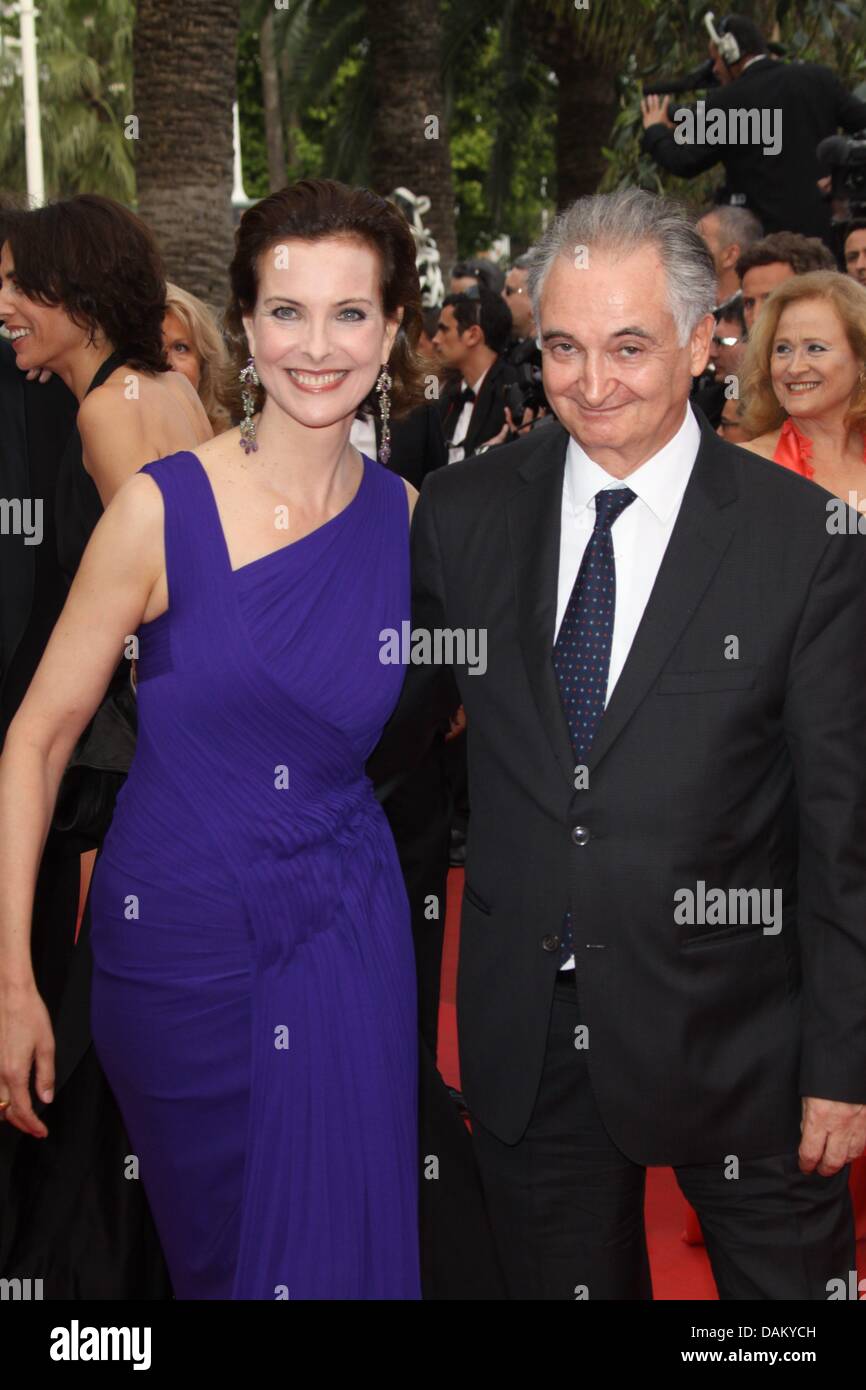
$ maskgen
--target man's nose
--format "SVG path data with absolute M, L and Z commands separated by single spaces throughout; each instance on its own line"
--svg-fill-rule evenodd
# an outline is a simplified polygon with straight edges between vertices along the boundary
M 610 394 L 613 385 L 605 356 L 601 354 L 585 353 L 578 383 L 587 403 L 591 405 L 601 404 Z

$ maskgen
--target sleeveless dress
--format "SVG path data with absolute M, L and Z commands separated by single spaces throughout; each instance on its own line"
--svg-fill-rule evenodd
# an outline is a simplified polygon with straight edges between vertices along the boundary
M 786 418 L 782 426 L 773 457 L 775 462 L 810 479 L 814 478 L 814 470 L 810 461 L 813 449 L 812 440 L 797 430 L 791 418 Z M 864 463 L 866 463 L 866 436 L 864 436 Z
M 211 484 L 196 454 L 181 452 L 144 466 L 163 494 L 169 610 L 139 629 L 137 749 L 95 872 L 92 893 L 92 1037 L 132 1139 L 131 1172 L 142 1178 L 179 1299 L 419 1299 L 416 988 L 408 902 L 391 833 L 363 767 L 398 699 L 405 671 L 379 661 L 381 628 L 398 628 L 410 616 L 408 503 L 403 481 L 366 457 L 359 492 L 342 512 L 306 536 L 233 571 Z

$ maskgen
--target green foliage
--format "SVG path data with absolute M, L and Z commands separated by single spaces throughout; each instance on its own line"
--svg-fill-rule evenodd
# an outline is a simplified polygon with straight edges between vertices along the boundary
M 525 7 L 517 0 L 443 0 L 443 115 L 448 128 L 456 200 L 459 253 L 465 256 L 488 246 L 496 236 L 509 231 L 516 247 L 525 248 L 536 234 L 543 209 L 552 206 L 544 184 L 553 185 L 555 90 L 548 72 L 532 55 L 523 28 Z M 369 143 L 374 111 L 370 55 L 361 0 L 300 0 L 288 10 L 277 13 L 275 26 L 284 124 L 292 117 L 289 178 L 323 174 L 355 183 L 370 182 Z M 259 196 L 267 187 L 258 39 L 262 0 L 250 0 L 243 9 L 239 65 L 239 91 L 245 187 L 249 196 Z
M 134 196 L 133 144 L 123 136 L 123 118 L 131 112 L 132 36 L 135 0 L 38 0 L 37 31 L 43 153 L 47 196 L 67 196 L 80 191 L 98 192 L 130 203 Z M 20 75 L 20 49 L 7 41 L 19 37 L 19 19 L 5 7 L 0 15 L 0 186 L 22 193 L 26 188 L 22 83 Z

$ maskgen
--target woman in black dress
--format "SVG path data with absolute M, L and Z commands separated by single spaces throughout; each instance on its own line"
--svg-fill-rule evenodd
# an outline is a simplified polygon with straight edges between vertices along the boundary
M 22 373 L 47 368 L 63 381 L 78 401 L 77 422 L 53 480 L 41 545 L 35 547 L 34 600 L 16 657 L 15 688 L 23 694 L 97 520 L 117 488 L 147 461 L 202 444 L 213 432 L 194 387 L 165 360 L 162 335 L 166 288 L 160 257 L 152 235 L 140 220 L 116 202 L 94 195 L 84 195 L 35 209 L 4 214 L 0 255 L 0 312 Z M 172 1292 L 140 1183 L 127 1177 L 130 1144 L 90 1042 L 88 912 L 73 944 L 79 880 L 68 878 L 60 895 L 50 867 L 99 847 L 135 744 L 135 713 L 128 654 L 118 653 L 119 665 L 105 701 L 84 734 L 66 774 L 37 889 L 33 928 L 33 953 L 38 985 L 51 1013 L 57 1047 L 54 1101 L 39 1111 L 44 1133 L 36 1144 L 9 1123 L 0 1124 L 0 1278 L 42 1278 L 45 1298 L 168 1298 Z

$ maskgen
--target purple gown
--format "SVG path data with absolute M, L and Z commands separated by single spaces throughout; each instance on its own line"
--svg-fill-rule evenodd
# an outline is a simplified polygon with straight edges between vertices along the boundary
M 392 837 L 363 766 L 398 698 L 405 668 L 380 662 L 380 631 L 409 619 L 408 505 L 403 480 L 366 457 L 360 488 L 346 509 L 304 538 L 232 571 L 211 483 L 195 454 L 184 451 L 144 466 L 163 492 L 169 611 L 139 629 L 137 750 L 94 874 L 92 893 L 92 1025 L 95 1047 L 124 1117 L 179 1299 L 418 1299 L 420 1290 L 417 1226 L 416 989 L 408 902 Z

